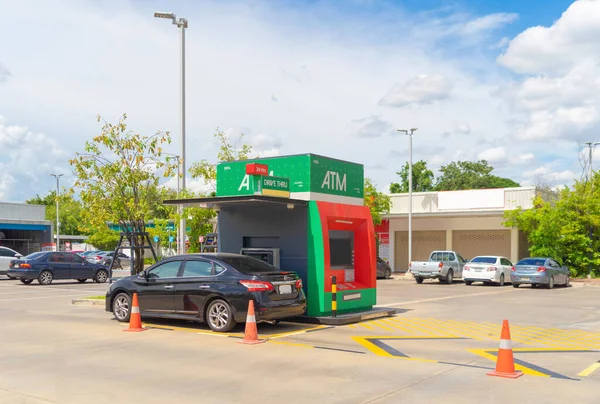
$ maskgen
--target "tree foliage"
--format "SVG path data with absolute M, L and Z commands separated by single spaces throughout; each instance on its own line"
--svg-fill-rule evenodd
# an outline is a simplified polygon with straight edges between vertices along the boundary
M 369 207 L 370 209 L 374 224 L 376 225 L 381 223 L 382 219 L 382 215 L 388 213 L 390 209 L 391 205 L 391 201 L 389 196 L 377 191 L 376 186 L 369 177 L 365 177 L 364 184 L 364 195 L 365 205 Z
M 83 220 L 95 229 L 104 229 L 107 221 L 117 223 L 129 234 L 138 234 L 146 231 L 146 223 L 153 215 L 153 202 L 160 177 L 169 178 L 174 176 L 177 165 L 162 158 L 162 145 L 171 141 L 169 132 L 158 132 L 149 136 L 129 131 L 126 124 L 126 115 L 123 115 L 116 125 L 97 119 L 103 122 L 101 133 L 90 142 L 86 142 L 84 153 L 79 153 L 70 161 L 77 179 L 74 186 L 81 189 L 80 195 L 83 205 Z M 135 250 L 135 272 L 142 272 L 144 249 Z M 141 236 L 132 237 L 133 246 L 140 246 L 146 244 Z
M 435 190 L 440 191 L 475 189 L 519 187 L 520 185 L 511 179 L 499 177 L 491 174 L 494 169 L 486 160 L 480 160 L 475 162 L 469 161 L 464 161 L 452 162 L 440 168 L 441 175 L 437 179 Z
M 549 256 L 554 258 L 563 265 L 568 265 L 573 275 L 580 276 L 588 273 L 590 267 L 596 276 L 600 275 L 600 241 L 598 237 L 598 231 L 600 227 L 600 174 L 596 173 L 591 182 L 576 182 L 572 189 L 566 187 L 559 191 L 556 200 L 544 200 L 539 196 L 535 197 L 533 209 L 519 209 L 505 212 L 505 226 L 518 228 L 526 234 L 530 246 L 529 251 L 532 256 Z
M 120 237 L 119 232 L 111 230 L 107 227 L 95 231 L 88 237 L 87 242 L 89 244 L 100 250 L 107 251 L 111 251 L 115 249 L 118 243 Z
M 427 161 L 421 160 L 413 164 L 412 171 L 412 180 L 413 192 L 422 192 L 433 191 L 434 187 L 434 174 L 427 166 Z M 392 183 L 390 186 L 390 193 L 405 193 L 409 192 L 409 164 L 407 161 L 402 168 L 401 171 L 396 173 L 401 179 L 401 183 Z
M 198 162 L 193 163 L 190 167 L 189 171 L 192 178 L 201 178 L 212 190 L 212 196 L 216 196 L 216 163 L 221 162 L 243 160 L 249 159 L 252 152 L 252 146 L 242 143 L 244 135 L 242 134 L 232 143 L 223 130 L 217 129 L 214 136 L 219 143 L 219 151 L 217 157 L 217 162 L 212 163 L 205 159 Z
M 80 235 L 86 232 L 86 227 L 82 220 L 82 202 L 74 198 L 73 190 L 64 190 L 60 192 L 59 201 L 59 213 L 60 233 L 67 235 Z M 51 191 L 45 197 L 36 196 L 25 201 L 28 204 L 45 205 L 45 219 L 54 222 L 56 221 L 56 191 Z

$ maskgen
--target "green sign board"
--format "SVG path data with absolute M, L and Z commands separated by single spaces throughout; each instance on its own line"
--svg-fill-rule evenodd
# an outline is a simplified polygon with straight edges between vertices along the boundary
M 217 196 L 234 196 L 260 194 L 263 187 L 261 176 L 246 174 L 246 163 L 260 163 L 268 166 L 268 177 L 278 177 L 287 179 L 291 198 L 310 200 L 327 200 L 351 203 L 347 198 L 353 198 L 353 203 L 361 203 L 364 195 L 364 170 L 362 165 L 312 154 L 287 156 L 219 163 L 217 167 Z
M 289 179 L 284 177 L 264 176 L 260 176 L 261 190 L 262 195 L 272 196 L 289 197 L 290 195 L 290 186 Z

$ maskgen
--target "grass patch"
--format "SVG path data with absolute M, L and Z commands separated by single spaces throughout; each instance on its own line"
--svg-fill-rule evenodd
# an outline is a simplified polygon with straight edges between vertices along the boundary
M 104 300 L 106 299 L 106 296 L 104 295 L 101 295 L 97 296 L 91 296 L 84 298 L 87 299 Z

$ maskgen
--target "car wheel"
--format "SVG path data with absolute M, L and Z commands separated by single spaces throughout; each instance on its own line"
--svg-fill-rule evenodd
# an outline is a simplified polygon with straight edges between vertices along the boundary
M 554 287 L 554 278 L 552 275 L 547 286 L 548 289 L 553 289 Z
M 20 279 L 21 283 L 26 284 L 27 284 L 27 285 L 32 283 L 33 281 L 33 279 Z
M 536 284 L 531 284 L 531 288 L 537 288 L 538 285 Z
M 385 279 L 390 279 L 391 275 L 391 271 L 388 269 L 386 269 L 385 274 Z
M 511 285 L 515 288 L 517 288 L 521 285 L 520 284 L 514 283 Z
M 98 270 L 94 278 L 94 281 L 98 283 L 104 283 L 106 282 L 108 278 L 108 274 L 107 271 L 103 270 Z
M 505 278 L 504 274 L 501 274 L 499 282 L 499 286 L 504 286 L 505 282 Z
M 469 286 L 472 285 L 473 282 L 471 281 L 465 281 L 467 280 L 464 281 L 465 285 Z
M 53 279 L 53 274 L 49 271 L 47 270 L 43 270 L 38 277 L 38 282 L 43 285 L 48 285 L 52 283 Z
M 570 276 L 567 276 L 564 286 L 565 287 L 569 287 L 570 285 Z
M 424 279 L 420 277 L 416 277 L 415 279 L 416 283 L 421 284 L 423 283 Z
M 209 327 L 216 332 L 227 332 L 232 330 L 236 325 L 231 307 L 225 300 L 217 299 L 210 303 L 207 309 L 206 317 Z
M 452 284 L 453 282 L 453 272 L 454 271 L 450 270 L 449 271 L 446 278 L 446 283 L 448 284 Z
M 78 282 L 83 283 L 87 281 L 87 279 L 85 278 L 80 278 L 82 279 L 77 279 Z
M 131 305 L 131 298 L 128 294 L 123 292 L 118 294 L 114 299 L 112 305 L 112 311 L 115 318 L 120 322 L 125 322 L 129 321 L 130 317 Z

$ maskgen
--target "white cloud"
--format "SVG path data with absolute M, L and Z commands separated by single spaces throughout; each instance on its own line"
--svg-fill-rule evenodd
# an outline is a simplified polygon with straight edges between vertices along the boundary
M 516 159 L 511 159 L 511 163 L 513 161 L 517 164 L 527 164 L 532 163 L 535 159 L 535 155 L 532 153 L 525 153 L 516 156 Z
M 393 126 L 388 122 L 380 118 L 379 116 L 372 115 L 366 118 L 356 119 L 352 121 L 353 125 L 352 135 L 363 138 L 373 138 L 380 137 L 386 134 L 393 134 L 394 130 Z
M 448 78 L 441 74 L 431 75 L 421 74 L 402 84 L 397 84 L 392 87 L 387 94 L 379 102 L 380 105 L 395 107 L 402 107 L 414 104 L 428 104 L 449 98 L 454 84 Z
M 508 37 L 504 37 L 501 39 L 495 44 L 490 47 L 492 49 L 502 49 L 506 47 L 510 42 L 510 40 Z
M 463 35 L 475 35 L 480 33 L 483 31 L 489 31 L 497 29 L 516 21 L 518 18 L 518 14 L 512 13 L 496 13 L 488 15 L 470 21 L 461 28 Z
M 487 160 L 491 164 L 505 161 L 507 157 L 506 151 L 504 147 L 497 147 L 493 148 L 489 148 L 478 154 L 478 160 Z
M 10 75 L 10 71 L 5 67 L 4 67 L 2 63 L 0 63 L 0 83 L 7 80 Z
M 461 122 L 456 125 L 454 129 L 454 133 L 464 135 L 470 134 L 471 132 L 471 128 L 469 124 L 465 122 Z

